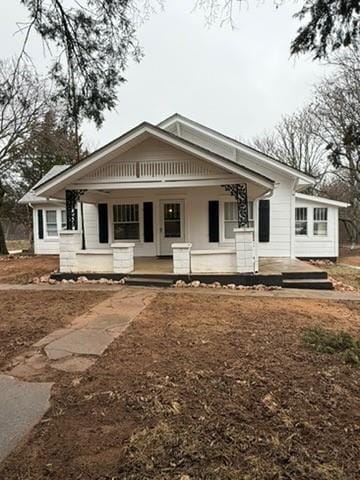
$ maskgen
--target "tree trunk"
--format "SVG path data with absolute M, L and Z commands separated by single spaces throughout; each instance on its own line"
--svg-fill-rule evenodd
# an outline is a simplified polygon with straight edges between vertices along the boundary
M 0 255 L 6 255 L 8 254 L 8 250 L 6 245 L 4 232 L 3 227 L 1 221 L 0 222 Z

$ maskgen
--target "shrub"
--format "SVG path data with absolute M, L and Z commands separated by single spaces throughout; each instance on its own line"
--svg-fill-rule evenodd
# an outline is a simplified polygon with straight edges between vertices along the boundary
M 355 365 L 360 365 L 360 339 L 356 339 L 347 332 L 343 331 L 333 332 L 320 327 L 311 327 L 303 330 L 302 337 L 303 343 L 309 348 L 319 353 L 334 354 L 338 353 L 343 355 L 345 362 Z

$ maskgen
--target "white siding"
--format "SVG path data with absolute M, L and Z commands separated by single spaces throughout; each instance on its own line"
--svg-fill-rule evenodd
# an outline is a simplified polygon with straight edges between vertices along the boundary
M 275 187 L 274 192 L 270 200 L 270 242 L 258 243 L 258 252 L 259 256 L 271 257 L 276 256 L 291 257 L 292 195 L 294 178 L 288 175 L 282 174 L 278 169 L 270 167 L 262 162 L 240 152 L 234 148 L 221 141 L 211 137 L 192 128 L 187 126 L 181 125 L 180 130 L 180 136 L 207 149 L 212 151 L 232 160 L 236 159 L 238 163 L 244 166 L 262 174 L 275 182 Z
M 66 207 L 63 206 L 55 205 L 48 203 L 50 204 L 37 205 L 33 209 L 33 223 L 34 245 L 34 253 L 37 254 L 59 255 L 59 237 L 55 237 L 51 238 L 46 236 L 46 217 L 45 210 L 56 210 L 59 217 L 60 211 Z M 43 211 L 44 237 L 43 239 L 39 239 L 38 220 L 38 209 Z
M 60 231 L 61 225 L 61 210 L 65 210 L 65 204 L 55 204 L 48 202 L 50 203 L 38 204 L 33 207 L 33 224 L 34 246 L 34 254 L 59 255 L 59 236 L 55 237 L 48 237 L 46 231 L 46 210 L 56 210 L 57 214 L 58 226 L 58 231 Z M 43 213 L 44 237 L 43 239 L 39 239 L 38 218 L 38 210 L 42 209 Z M 81 218 L 80 205 L 77 206 L 78 215 L 78 219 L 79 229 L 81 228 Z
M 309 200 L 297 199 L 296 197 L 295 204 L 296 207 L 303 207 L 307 208 L 308 228 L 308 232 L 306 236 L 295 236 L 295 255 L 298 257 L 331 257 L 338 257 L 338 207 L 331 206 L 317 202 L 313 202 Z M 326 236 L 313 236 L 313 208 L 328 208 L 328 230 Z

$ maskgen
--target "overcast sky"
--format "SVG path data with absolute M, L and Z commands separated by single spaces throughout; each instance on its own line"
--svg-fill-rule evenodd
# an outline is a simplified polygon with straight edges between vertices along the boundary
M 99 131 L 87 124 L 84 129 L 85 140 L 91 149 L 99 147 L 144 120 L 156 123 L 175 112 L 182 114 L 231 136 L 245 140 L 272 128 L 284 114 L 293 112 L 309 100 L 312 86 L 325 72 L 326 67 L 311 61 L 309 57 L 290 58 L 289 46 L 299 24 L 291 17 L 303 3 L 290 0 L 279 8 L 275 8 L 272 0 L 248 0 L 248 7 L 244 6 L 237 19 L 237 29 L 233 30 L 229 26 L 207 28 L 202 12 L 192 12 L 195 0 L 168 0 L 165 11 L 152 16 L 138 31 L 138 37 L 146 55 L 140 64 L 130 63 L 126 73 L 127 83 L 119 89 L 119 104 L 116 112 L 107 113 L 104 125 Z M 16 22 L 26 20 L 26 10 L 20 6 L 20 0 L 1 1 L 0 10 L 0 58 L 8 57 L 18 52 L 22 41 L 22 34 L 14 34 L 18 28 Z M 50 60 L 45 58 L 41 43 L 34 39 L 30 47 L 35 62 L 43 67 Z

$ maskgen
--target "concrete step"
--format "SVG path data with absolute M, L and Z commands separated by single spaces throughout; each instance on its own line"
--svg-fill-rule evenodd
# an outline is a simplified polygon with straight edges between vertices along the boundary
M 282 285 L 284 289 L 285 288 L 309 289 L 332 290 L 333 286 L 332 282 L 326 279 L 283 279 Z
M 161 287 L 169 287 L 174 283 L 173 279 L 156 278 L 152 277 L 128 276 L 124 278 L 127 285 L 136 286 Z
M 294 280 L 307 279 L 321 279 L 325 280 L 329 277 L 326 271 L 318 271 L 314 270 L 316 271 L 311 271 L 289 272 L 283 272 L 282 275 L 284 279 Z

